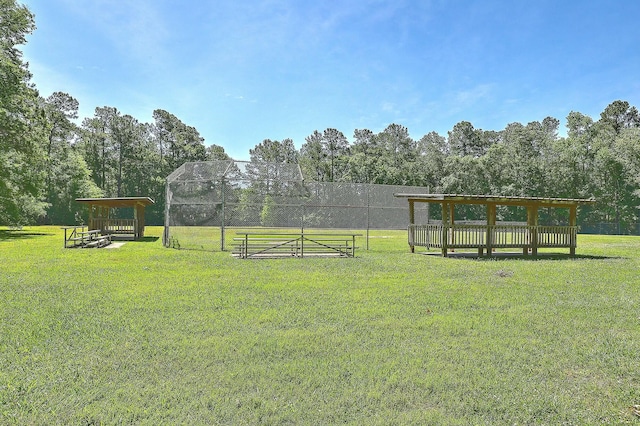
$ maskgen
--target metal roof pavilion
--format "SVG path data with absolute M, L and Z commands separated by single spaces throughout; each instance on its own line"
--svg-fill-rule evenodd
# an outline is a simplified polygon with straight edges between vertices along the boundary
M 503 196 L 499 195 L 479 195 L 457 194 L 419 194 L 395 193 L 394 196 L 400 198 L 405 198 L 419 202 L 423 202 L 467 204 L 486 204 L 521 206 L 528 206 L 537 205 L 541 207 L 569 207 L 581 204 L 596 203 L 595 199 L 550 198 L 544 197 Z
M 577 207 L 582 204 L 596 203 L 594 199 L 581 199 L 511 196 L 488 195 L 442 194 L 422 194 L 394 193 L 395 198 L 407 198 L 409 205 L 409 243 L 412 253 L 417 245 L 442 249 L 442 255 L 447 256 L 448 249 L 465 248 L 476 248 L 480 257 L 485 252 L 490 256 L 494 248 L 518 248 L 523 250 L 523 255 L 532 254 L 537 255 L 538 248 L 553 247 L 569 247 L 571 256 L 575 254 L 578 227 L 577 223 Z M 455 205 L 473 204 L 486 206 L 486 225 L 455 225 Z M 562 208 L 569 208 L 569 226 L 538 226 L 538 211 L 539 207 Z M 415 224 L 415 203 L 440 203 L 442 207 L 442 224 Z M 527 225 L 511 225 L 497 224 L 497 205 L 526 207 L 527 213 Z

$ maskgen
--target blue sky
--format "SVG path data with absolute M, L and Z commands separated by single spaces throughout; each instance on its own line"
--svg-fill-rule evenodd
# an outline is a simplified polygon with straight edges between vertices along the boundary
M 45 97 L 58 90 L 78 98 L 81 117 L 92 116 L 96 106 L 113 106 L 143 122 L 152 122 L 152 110 L 165 109 L 199 130 L 207 144 L 219 144 L 235 159 L 248 159 L 248 151 L 264 139 L 292 138 L 298 148 L 313 131 L 336 127 L 352 140 L 353 130 L 366 128 L 378 133 L 393 122 L 406 126 L 415 140 L 433 130 L 445 136 L 457 122 L 465 120 L 484 130 L 501 130 L 510 122 L 526 123 L 550 116 L 560 119 L 563 132 L 567 113 L 575 110 L 595 118 L 611 102 L 621 98 L 640 108 L 640 0 L 573 1 L 519 0 L 450 1 L 304 0 L 27 0 L 22 2 L 35 14 L 37 28 L 23 49 L 39 92 Z

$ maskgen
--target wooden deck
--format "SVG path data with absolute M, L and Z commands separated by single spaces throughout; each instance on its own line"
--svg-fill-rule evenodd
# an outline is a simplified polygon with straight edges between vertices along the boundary
M 577 226 L 542 226 L 520 225 L 473 225 L 459 224 L 448 226 L 440 224 L 414 225 L 408 227 L 409 246 L 418 246 L 441 249 L 444 256 L 449 249 L 477 249 L 479 255 L 491 255 L 492 249 L 503 248 L 509 248 L 522 249 L 524 255 L 531 251 L 535 256 L 538 248 L 568 248 L 573 252 L 576 246 Z

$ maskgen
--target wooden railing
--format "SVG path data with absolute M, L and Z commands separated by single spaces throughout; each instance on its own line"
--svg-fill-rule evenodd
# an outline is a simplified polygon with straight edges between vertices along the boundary
M 539 247 L 575 247 L 577 238 L 577 226 L 537 226 L 537 241 Z
M 410 246 L 423 246 L 429 248 L 439 248 L 442 246 L 443 232 L 443 225 L 430 224 L 432 225 L 409 225 L 408 232 L 408 240 Z
M 492 238 L 490 243 L 492 248 L 521 248 L 530 247 L 532 240 L 532 233 L 535 229 L 535 227 L 524 225 L 495 225 L 490 227 L 492 230 Z
M 577 226 L 539 226 L 517 225 L 462 225 L 445 226 L 441 224 L 429 224 L 427 225 L 409 225 L 409 246 L 423 246 L 429 248 L 504 248 L 559 247 L 574 248 L 576 244 Z
M 136 234 L 137 226 L 137 219 L 122 219 L 100 218 L 92 218 L 89 225 L 90 229 L 99 229 L 102 234 Z

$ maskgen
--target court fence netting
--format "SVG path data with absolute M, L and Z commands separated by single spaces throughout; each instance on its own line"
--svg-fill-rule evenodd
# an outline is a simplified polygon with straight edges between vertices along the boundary
M 393 193 L 429 193 L 428 188 L 424 187 L 336 182 L 318 182 L 305 180 L 299 165 L 290 163 L 273 163 L 224 160 L 207 162 L 187 162 L 168 176 L 166 183 L 165 223 L 163 241 L 165 247 L 219 251 L 230 250 L 233 236 L 239 230 L 247 232 L 258 229 L 280 230 L 294 232 L 312 232 L 316 230 L 339 230 L 362 231 L 367 249 L 369 249 L 369 230 L 395 230 L 406 229 L 409 221 L 409 207 L 405 199 L 394 197 Z M 429 214 L 428 203 L 423 206 L 416 206 L 415 216 L 417 223 L 427 223 Z

